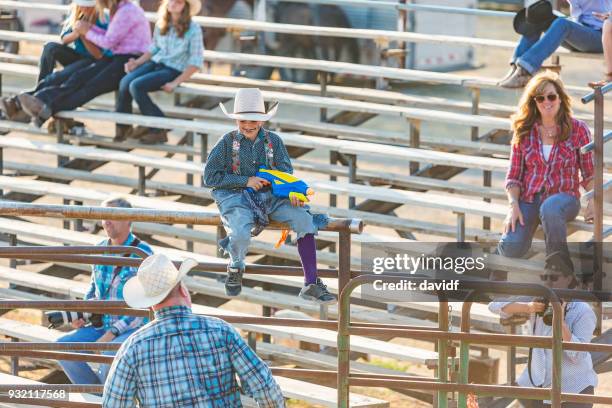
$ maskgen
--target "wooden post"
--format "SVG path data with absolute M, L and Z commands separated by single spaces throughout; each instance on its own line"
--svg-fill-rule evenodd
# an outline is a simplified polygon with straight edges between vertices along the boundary
M 512 384 L 514 383 L 516 376 L 516 346 L 510 346 L 507 355 L 507 383 Z M 516 325 L 511 324 L 509 328 L 509 334 L 513 335 L 516 334 Z
M 66 143 L 63 133 L 63 121 L 61 118 L 57 118 L 56 121 L 56 136 L 57 142 L 58 144 L 62 144 Z M 67 160 L 68 159 L 64 156 L 58 155 L 57 160 L 57 165 L 58 167 L 62 167 L 66 164 Z
M 73 227 L 75 231 L 83 231 L 83 220 L 79 218 L 78 218 L 74 220 Z M 74 201 L 74 204 L 77 205 L 83 205 L 83 202 L 81 201 Z
M 457 212 L 454 213 L 457 215 L 457 224 L 456 241 L 459 242 L 465 242 L 465 213 Z
M 3 153 L 3 149 L 4 148 L 0 147 L 0 175 L 4 175 L 4 166 Z M 4 194 L 3 188 L 2 190 L 0 187 L 0 198 L 3 198 Z
M 186 135 L 186 141 L 185 145 L 190 148 L 193 149 L 194 145 L 194 136 L 193 132 L 189 131 Z M 193 186 L 193 174 L 191 173 L 187 173 L 186 176 L 186 184 L 192 186 Z M 191 154 L 187 154 L 186 157 L 187 161 L 192 162 L 193 162 L 194 158 L 195 157 Z
M 17 238 L 16 234 L 8 234 L 8 245 L 11 246 L 17 246 Z M 17 265 L 17 260 L 13 258 L 12 257 L 9 261 L 9 267 L 14 269 Z M 9 285 L 13 287 L 13 284 Z
M 492 183 L 492 172 L 489 170 L 484 170 L 483 173 L 483 186 L 486 187 L 491 187 Z M 489 217 L 483 217 L 483 229 L 488 230 L 492 229 L 491 228 L 491 218 Z M 488 198 L 487 198 L 482 199 L 486 202 L 490 203 L 492 199 Z
M 14 356 L 12 357 L 11 358 L 11 374 L 14 376 L 19 376 L 19 358 L 18 356 Z M 19 339 L 12 337 L 10 338 L 12 342 L 19 342 Z
M 398 12 L 398 32 L 406 32 L 408 24 L 408 15 L 407 10 L 402 8 Z M 406 57 L 407 43 L 403 40 L 399 46 L 400 50 L 401 48 L 405 53 L 401 56 L 400 63 L 400 68 L 406 68 L 406 63 L 407 55 Z M 406 4 L 406 0 L 400 0 L 399 3 L 402 4 Z
M 247 338 L 249 347 L 255 352 L 256 352 L 256 333 L 251 331 L 248 332 L 248 336 Z
M 71 223 L 69 219 L 64 219 L 63 222 L 63 228 L 69 230 L 70 228 Z M 71 200 L 67 199 L 63 199 L 63 204 L 65 205 L 69 205 L 71 204 Z
M 357 161 L 356 155 L 350 154 L 345 155 L 349 165 L 348 174 L 349 183 L 353 184 L 356 183 L 356 166 L 357 168 L 356 159 Z M 349 195 L 348 202 L 348 208 L 351 209 L 355 207 L 356 201 L 355 196 Z
M 410 147 L 415 148 L 420 148 L 420 128 L 421 124 L 420 120 L 413 120 L 409 119 L 410 131 Z M 416 174 L 419 170 L 419 163 L 411 161 L 409 165 L 410 174 Z
M 327 84 L 328 76 L 327 72 L 321 71 L 319 72 L 320 90 L 320 95 L 324 98 L 327 94 Z M 327 108 L 321 107 L 320 110 L 320 121 L 323 122 L 327 122 Z
M 331 151 L 330 152 L 330 163 L 332 166 L 336 164 L 337 164 L 338 156 L 337 152 Z M 336 207 L 337 205 L 337 196 L 334 194 L 330 194 L 329 199 L 329 206 L 332 207 Z M 333 175 L 329 176 L 330 181 L 337 181 L 337 177 Z
M 145 167 L 143 166 L 138 166 L 138 194 L 142 196 L 146 195 L 145 194 L 146 188 L 146 178 Z
M 471 95 L 472 99 L 471 112 L 472 115 L 478 115 L 479 113 L 480 92 L 480 88 L 471 88 Z M 471 128 L 471 140 L 474 141 L 478 140 L 479 136 L 479 129 L 476 125 Z

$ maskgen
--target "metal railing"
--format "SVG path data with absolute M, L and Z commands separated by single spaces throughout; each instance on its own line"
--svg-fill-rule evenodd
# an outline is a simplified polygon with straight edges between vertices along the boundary
M 469 333 L 471 301 L 463 302 L 461 325 L 461 332 L 448 332 L 448 311 L 444 306 L 448 304 L 440 298 L 439 330 L 397 327 L 393 330 L 383 325 L 364 328 L 350 322 L 350 295 L 357 287 L 377 281 L 392 282 L 412 281 L 416 283 L 422 282 L 425 278 L 400 276 L 362 275 L 352 280 L 342 291 L 339 302 L 338 351 L 338 407 L 348 408 L 349 386 L 370 386 L 433 390 L 438 392 L 438 408 L 448 407 L 447 392 L 459 392 L 459 408 L 466 408 L 466 393 L 472 393 L 482 396 L 497 396 L 541 400 L 550 399 L 553 408 L 561 408 L 561 401 L 572 402 L 612 404 L 612 396 L 597 396 L 565 393 L 561 393 L 561 375 L 563 350 L 592 351 L 612 351 L 612 345 L 565 342 L 562 338 L 562 312 L 560 298 L 557 292 L 540 285 L 499 282 L 462 282 L 462 289 L 477 290 L 481 293 L 490 293 L 527 296 L 541 296 L 549 300 L 553 308 L 552 337 L 499 334 L 479 334 Z M 350 371 L 350 335 L 407 337 L 419 340 L 438 339 L 439 360 L 437 381 L 419 380 L 409 377 L 396 376 L 392 378 L 375 374 L 353 375 Z M 474 384 L 468 384 L 469 360 L 469 344 L 479 344 L 551 348 L 553 352 L 553 364 L 552 383 L 550 388 L 543 388 Z M 448 341 L 460 341 L 460 361 L 458 383 L 450 383 L 446 376 Z M 436 279 L 426 279 L 430 282 L 443 282 Z

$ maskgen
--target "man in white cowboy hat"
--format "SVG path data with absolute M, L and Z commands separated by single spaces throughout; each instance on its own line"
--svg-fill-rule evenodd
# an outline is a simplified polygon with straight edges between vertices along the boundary
M 197 315 L 191 312 L 191 300 L 189 292 L 182 280 L 190 269 L 198 265 L 194 259 L 186 259 L 178 270 L 165 254 L 156 254 L 143 261 L 136 276 L 126 284 L 124 291 L 125 300 L 129 306 L 136 308 L 151 308 L 155 313 L 155 319 L 130 337 L 118 351 L 105 385 L 102 404 L 104 408 L 132 408 L 138 404 L 141 408 L 170 407 L 242 407 L 236 375 L 240 378 L 241 389 L 255 400 L 260 407 L 285 407 L 284 398 L 268 367 L 249 347 L 235 330 L 228 324 L 220 319 Z
M 286 223 L 297 233 L 297 246 L 304 271 L 305 283 L 299 295 L 303 299 L 325 304 L 336 303 L 336 297 L 330 293 L 317 274 L 316 248 L 314 236 L 318 229 L 311 214 L 301 201 L 273 196 L 267 180 L 255 176 L 261 167 L 292 173 L 293 169 L 288 152 L 279 136 L 263 127 L 263 123 L 274 116 L 278 107 L 277 103 L 266 112 L 261 90 L 254 88 L 238 89 L 235 97 L 233 113 L 228 113 L 224 105 L 220 104 L 222 110 L 226 116 L 236 120 L 237 129 L 224 135 L 217 143 L 209 155 L 204 170 L 204 181 L 206 186 L 213 189 L 212 194 L 219 208 L 222 221 L 229 238 L 224 249 L 229 253 L 230 260 L 225 286 L 227 296 L 237 296 L 241 292 L 242 278 L 245 267 L 244 261 L 251 238 L 251 231 L 256 223 L 250 196 L 244 192 L 249 188 L 256 192 L 256 199 L 266 207 L 267 216 L 274 221 Z

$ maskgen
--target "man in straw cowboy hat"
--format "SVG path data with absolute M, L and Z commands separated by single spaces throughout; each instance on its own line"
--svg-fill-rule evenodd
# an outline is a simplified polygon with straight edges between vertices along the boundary
M 161 407 L 241 407 L 240 390 L 255 399 L 260 407 L 285 407 L 283 396 L 268 367 L 249 347 L 235 330 L 228 324 L 220 319 L 195 315 L 191 310 L 191 300 L 189 292 L 182 280 L 190 269 L 198 264 L 194 259 L 186 259 L 178 270 L 165 254 L 156 254 L 145 259 L 140 266 L 136 277 L 128 281 L 124 289 L 125 302 L 132 308 L 151 308 L 155 313 L 155 319 L 131 336 L 118 351 L 105 385 L 102 404 L 104 408 Z M 236 379 L 236 374 L 240 378 L 240 389 Z
M 212 194 L 219 208 L 222 221 L 229 238 L 224 249 L 229 253 L 230 260 L 225 286 L 227 296 L 237 296 L 241 291 L 241 283 L 245 265 L 244 261 L 251 238 L 251 231 L 255 225 L 253 199 L 263 207 L 270 219 L 287 224 L 297 233 L 297 246 L 304 271 L 305 283 L 299 295 L 303 299 L 325 304 L 336 303 L 336 297 L 330 293 L 317 274 L 316 248 L 314 236 L 318 229 L 312 215 L 300 200 L 293 198 L 289 199 L 277 197 L 272 194 L 268 181 L 255 175 L 261 167 L 278 170 L 288 173 L 293 172 L 289 155 L 280 137 L 274 133 L 263 128 L 263 124 L 275 115 L 279 105 L 275 104 L 266 112 L 263 97 L 260 90 L 255 88 L 238 89 L 235 97 L 233 113 L 228 113 L 224 105 L 220 104 L 222 110 L 226 116 L 236 120 L 237 129 L 224 135 L 217 143 L 209 155 L 204 170 L 204 184 L 213 189 Z

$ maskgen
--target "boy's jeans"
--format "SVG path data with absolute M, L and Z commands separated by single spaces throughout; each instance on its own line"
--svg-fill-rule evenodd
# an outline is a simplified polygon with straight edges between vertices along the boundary
M 213 196 L 218 206 L 222 221 L 229 238 L 229 243 L 226 249 L 229 253 L 232 267 L 244 268 L 244 259 L 247 253 L 251 238 L 251 230 L 254 225 L 253 211 L 243 196 L 243 189 L 219 189 L 212 192 Z M 292 230 L 296 232 L 298 239 L 307 234 L 316 234 L 317 230 L 313 222 L 312 216 L 308 211 L 307 207 L 293 207 L 288 199 L 273 196 L 270 190 L 257 193 L 266 205 L 270 220 L 289 224 Z

